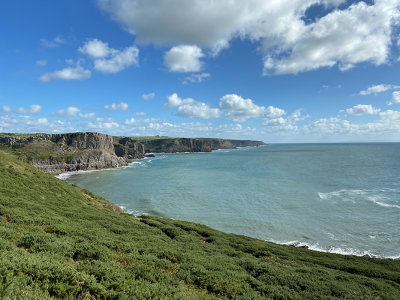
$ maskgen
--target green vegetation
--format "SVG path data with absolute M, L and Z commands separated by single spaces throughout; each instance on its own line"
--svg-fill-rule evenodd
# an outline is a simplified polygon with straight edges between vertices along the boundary
M 279 245 L 241 236 L 223 233 L 198 224 L 154 217 L 137 218 L 120 212 L 118 207 L 91 193 L 57 179 L 11 156 L 0 151 L 0 299 L 47 299 L 52 298 L 75 299 L 171 299 L 212 299 L 217 298 L 270 299 L 400 299 L 400 261 L 374 259 L 321 253 L 299 248 Z
M 47 142 L 49 143 L 28 143 L 21 147 L 20 148 L 16 147 L 14 148 L 6 144 L 0 144 L 0 150 L 10 153 L 14 154 L 18 158 L 30 163 L 36 161 L 45 161 L 47 160 L 60 163 L 64 163 L 69 161 L 73 159 L 77 159 L 80 155 L 86 152 L 96 152 L 93 150 L 87 150 L 75 148 L 75 149 L 70 148 L 63 153 L 59 153 L 55 143 Z

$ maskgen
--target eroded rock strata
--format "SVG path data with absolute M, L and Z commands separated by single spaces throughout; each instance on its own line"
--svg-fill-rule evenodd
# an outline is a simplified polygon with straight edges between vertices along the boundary
M 168 138 L 138 139 L 127 137 L 114 137 L 109 135 L 93 132 L 79 132 L 77 133 L 55 134 L 0 134 L 0 148 L 13 153 L 18 157 L 46 172 L 54 174 L 71 171 L 113 168 L 127 165 L 131 160 L 144 158 L 147 153 L 158 153 L 162 152 L 166 153 L 189 152 L 211 152 L 212 150 L 251 146 L 265 145 L 260 141 L 193 138 Z

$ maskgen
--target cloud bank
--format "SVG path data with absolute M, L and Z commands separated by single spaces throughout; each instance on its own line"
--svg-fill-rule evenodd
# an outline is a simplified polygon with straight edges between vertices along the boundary
M 234 38 L 246 39 L 259 43 L 263 58 L 264 74 L 292 74 L 327 67 L 337 66 L 344 71 L 364 62 L 380 65 L 387 62 L 389 58 L 393 25 L 399 20 L 399 8 L 400 0 L 377 0 L 370 5 L 360 1 L 346 6 L 344 0 L 287 0 L 275 1 L 253 0 L 244 1 L 240 0 L 194 0 L 190 1 L 180 0 L 98 0 L 99 7 L 105 11 L 125 29 L 135 35 L 138 43 L 151 43 L 157 45 L 190 45 L 210 49 L 214 55 L 227 47 Z M 166 65 L 173 71 L 183 71 L 200 68 L 198 59 L 192 61 L 191 67 L 185 68 L 179 63 L 173 63 L 174 59 L 166 59 Z M 309 9 L 320 5 L 326 14 L 317 19 L 310 18 Z M 197 51 L 198 58 L 201 52 Z

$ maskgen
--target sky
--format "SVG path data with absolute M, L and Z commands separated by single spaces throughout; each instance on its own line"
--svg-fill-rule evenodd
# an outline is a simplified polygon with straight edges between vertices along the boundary
M 91 0 L 84 1 L 72 0 L 3 0 L 0 4 L 0 132 L 32 133 L 37 132 L 55 133 L 92 131 L 121 136 L 136 136 L 211 137 L 261 140 L 268 143 L 305 142 L 400 142 L 400 0 L 353 1 L 333 0 Z

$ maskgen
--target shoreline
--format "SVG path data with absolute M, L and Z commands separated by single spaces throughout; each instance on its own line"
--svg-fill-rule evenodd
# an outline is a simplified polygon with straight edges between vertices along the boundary
M 145 156 L 145 157 L 139 159 L 135 159 L 125 165 L 114 167 L 109 168 L 89 169 L 84 170 L 70 171 L 59 173 L 50 173 L 55 177 L 62 180 L 65 180 L 70 177 L 73 176 L 86 173 L 92 173 L 90 172 L 113 170 L 128 168 L 130 164 L 148 159 L 153 159 L 157 157 L 157 155 L 176 155 L 199 154 L 208 154 L 214 152 L 220 152 L 224 151 L 228 152 L 231 151 L 257 147 L 264 147 L 268 145 L 261 145 L 259 146 L 251 146 L 231 148 L 226 148 L 216 149 L 209 152 L 174 152 L 176 153 L 162 152 L 152 153 L 156 157 L 150 157 Z

